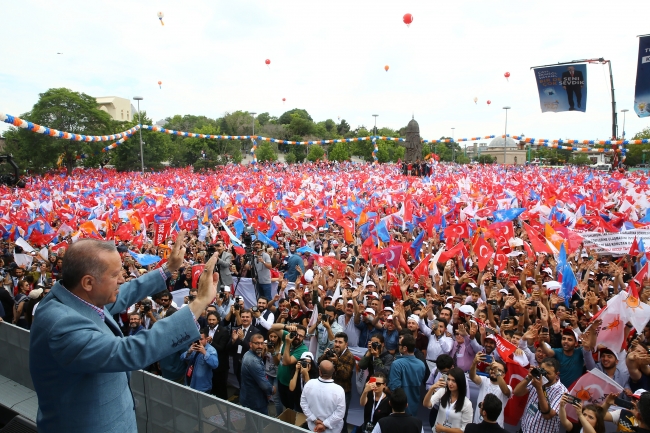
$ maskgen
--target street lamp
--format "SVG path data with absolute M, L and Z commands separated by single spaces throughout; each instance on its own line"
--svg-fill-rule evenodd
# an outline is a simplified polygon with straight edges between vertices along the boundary
M 377 133 L 377 129 L 376 125 L 378 114 L 374 114 L 372 115 L 375 119 L 374 134 L 376 137 Z
M 455 127 L 452 127 L 452 144 L 451 142 L 452 150 L 452 162 L 455 162 L 455 148 L 454 143 Z
M 508 110 L 512 108 L 510 106 L 506 106 L 502 108 L 506 111 L 505 121 L 504 140 L 504 165 L 506 164 L 506 160 L 507 154 L 506 155 L 507 149 L 507 116 Z
M 144 170 L 143 151 L 142 132 L 142 128 L 140 115 L 139 102 L 144 98 L 140 96 L 134 96 L 133 99 L 137 101 L 138 111 L 139 127 L 140 125 L 139 131 L 140 131 L 139 135 L 140 139 L 140 148 L 141 164 L 141 168 L 142 174 L 144 174 Z
M 625 139 L 625 125 L 626 113 L 630 110 L 626 109 L 622 109 L 621 111 L 624 115 L 623 126 L 623 131 L 622 135 L 624 141 Z

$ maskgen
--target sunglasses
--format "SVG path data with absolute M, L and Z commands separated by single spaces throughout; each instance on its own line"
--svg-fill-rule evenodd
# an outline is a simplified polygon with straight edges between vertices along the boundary
M 382 386 L 386 384 L 382 382 L 381 382 L 375 382 L 376 387 L 377 386 Z

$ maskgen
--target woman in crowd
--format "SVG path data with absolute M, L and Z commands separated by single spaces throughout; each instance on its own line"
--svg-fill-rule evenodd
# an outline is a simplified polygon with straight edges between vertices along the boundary
M 449 370 L 448 374 L 446 387 L 439 390 L 433 393 L 434 387 L 431 387 L 424 398 L 423 405 L 429 409 L 438 404 L 440 404 L 435 426 L 432 428 L 433 433 L 462 433 L 467 425 L 472 422 L 473 414 L 472 404 L 467 395 L 467 386 L 464 372 L 459 368 L 455 367 Z

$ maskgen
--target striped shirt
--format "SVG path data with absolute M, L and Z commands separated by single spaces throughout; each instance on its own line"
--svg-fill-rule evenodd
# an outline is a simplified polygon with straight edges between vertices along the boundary
M 527 386 L 529 394 L 524 415 L 522 419 L 521 426 L 523 433 L 556 433 L 560 431 L 560 421 L 558 417 L 560 401 L 563 394 L 568 392 L 566 388 L 558 379 L 554 385 L 543 388 L 547 397 L 550 409 L 556 412 L 556 416 L 548 420 L 544 419 L 539 409 L 539 400 L 537 391 L 531 382 Z
M 70 291 L 71 294 L 80 301 L 85 304 L 89 307 L 93 309 L 100 317 L 104 322 L 105 318 L 105 315 L 104 310 L 82 299 Z

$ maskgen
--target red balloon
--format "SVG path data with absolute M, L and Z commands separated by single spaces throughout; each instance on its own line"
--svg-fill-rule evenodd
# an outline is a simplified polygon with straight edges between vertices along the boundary
M 268 59 L 266 59 L 265 62 L 266 65 L 270 65 L 271 61 Z
M 282 98 L 282 101 L 285 102 L 286 100 L 286 98 Z
M 510 73 L 509 72 L 505 72 L 504 75 L 505 78 L 509 78 L 510 77 Z
M 403 16 L 403 22 L 408 26 L 413 22 L 413 18 L 412 14 L 408 13 Z
M 489 100 L 487 100 L 487 104 L 490 105 L 491 103 L 491 101 Z

